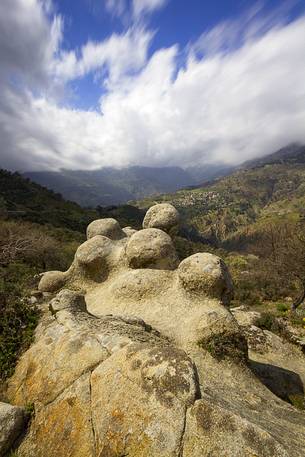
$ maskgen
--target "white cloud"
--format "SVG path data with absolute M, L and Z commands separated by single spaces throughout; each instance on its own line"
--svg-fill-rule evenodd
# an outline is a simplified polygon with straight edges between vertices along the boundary
M 75 51 L 66 52 L 62 52 L 58 60 L 54 61 L 54 72 L 57 78 L 66 80 L 66 81 L 82 77 L 89 73 L 98 71 L 107 70 L 107 81 L 104 82 L 109 86 L 115 84 L 122 77 L 130 72 L 139 71 L 146 62 L 148 50 L 153 34 L 150 32 L 140 28 L 131 28 L 121 35 L 114 34 L 104 41 L 100 42 L 89 42 L 81 48 L 80 58 L 77 58 Z
M 133 0 L 133 14 L 135 18 L 139 18 L 143 15 L 154 11 L 160 9 L 166 5 L 167 1 L 168 0 Z
M 126 0 L 106 0 L 105 3 L 106 10 L 114 15 L 118 16 L 122 16 L 124 13 L 127 5 L 126 4 Z
M 50 67 L 54 54 L 57 50 L 62 36 L 62 20 L 60 16 L 55 16 L 51 22 L 46 13 L 51 10 L 49 1 L 43 3 L 36 0 L 1 0 L 0 5 L 0 34 L 1 38 L 0 43 L 0 78 L 16 77 L 21 78 L 28 83 L 42 84 L 47 80 Z
M 168 0 L 132 0 L 131 4 L 129 4 L 128 0 L 106 0 L 105 5 L 107 11 L 114 16 L 122 18 L 125 23 L 129 22 L 142 20 L 145 16 L 145 15 L 153 13 L 153 12 L 162 8 L 168 3 Z
M 16 169 L 96 168 L 102 166 L 121 166 L 133 164 L 152 165 L 196 165 L 201 163 L 221 161 L 236 163 L 270 152 L 292 141 L 305 142 L 305 87 L 304 83 L 305 17 L 288 24 L 280 23 L 265 25 L 248 21 L 241 41 L 235 39 L 241 35 L 238 22 L 223 25 L 204 35 L 187 50 L 187 57 L 184 67 L 179 69 L 178 63 L 181 59 L 181 51 L 177 45 L 167 49 L 160 49 L 148 58 L 148 50 L 153 34 L 144 28 L 133 26 L 121 35 L 113 35 L 103 42 L 85 44 L 79 53 L 72 51 L 66 54 L 60 46 L 63 31 L 61 18 L 48 16 L 39 0 L 2 0 L 0 7 L 0 30 L 2 38 L 0 45 L 0 110 L 1 166 Z M 104 87 L 101 91 L 100 112 L 71 109 L 63 99 L 59 102 L 62 86 L 67 81 L 82 77 L 90 72 L 99 74 Z M 1 15 L 3 3 L 14 2 L 15 14 Z M 224 47 L 219 34 L 224 31 L 227 41 L 232 37 L 230 46 Z M 260 32 L 249 32 L 251 28 Z

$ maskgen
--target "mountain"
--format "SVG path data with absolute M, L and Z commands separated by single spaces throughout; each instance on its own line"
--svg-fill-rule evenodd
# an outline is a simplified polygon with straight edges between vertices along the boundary
M 244 162 L 241 167 L 243 169 L 255 168 L 257 167 L 274 164 L 305 164 L 305 146 L 297 143 L 292 143 L 281 149 L 271 154 L 259 158 Z
M 123 204 L 133 200 L 140 200 L 146 197 L 175 192 L 180 189 L 202 185 L 212 180 L 227 176 L 235 172 L 238 168 L 243 169 L 253 168 L 273 163 L 300 163 L 304 160 L 303 146 L 296 144 L 292 144 L 273 154 L 246 162 L 239 167 L 222 163 L 190 166 L 184 169 L 177 167 L 149 167 L 135 166 L 120 168 L 107 167 L 91 171 L 81 170 L 70 170 L 64 169 L 57 172 L 48 171 L 26 172 L 23 176 L 37 183 L 63 195 L 65 199 L 76 202 L 83 207 L 90 207 L 116 205 Z
M 136 200 L 144 198 L 147 196 L 158 195 L 164 193 L 173 192 L 179 189 L 199 184 L 217 177 L 226 175 L 233 171 L 234 168 L 223 164 L 208 164 L 200 167 L 194 166 L 184 169 L 177 167 L 147 167 L 135 166 L 118 169 L 110 167 L 90 171 L 80 170 L 62 170 L 58 172 L 51 172 L 47 171 L 37 172 L 26 172 L 24 176 L 48 188 L 60 193 L 67 199 L 76 202 L 82 206 L 87 207 L 91 207 L 123 204 L 131 200 Z
M 247 162 L 239 169 L 230 175 L 190 189 L 184 189 L 174 193 L 161 195 L 152 199 L 147 198 L 135 203 L 141 208 L 147 208 L 154 202 L 170 202 L 179 209 L 187 220 L 206 238 L 217 244 L 230 241 L 236 236 L 240 236 L 242 230 L 249 231 L 275 221 L 301 221 L 305 216 L 305 146 L 293 144 L 262 158 Z
M 12 173 L 8 171 L 0 169 L 0 217 L 4 216 L 8 219 L 16 219 L 41 224 L 49 224 L 53 226 L 80 232 L 84 234 L 88 223 L 97 218 L 114 218 L 118 220 L 122 227 L 131 225 L 137 228 L 141 227 L 142 221 L 144 216 L 144 212 L 136 207 L 129 205 L 98 207 L 94 210 L 81 208 L 77 203 L 65 200 L 62 195 L 46 188 L 17 173 Z
M 108 167 L 97 170 L 88 171 L 78 170 L 62 170 L 58 172 L 26 172 L 24 176 L 48 188 L 60 193 L 67 199 L 78 203 L 83 206 L 87 206 L 94 207 L 100 205 L 104 206 L 121 204 L 131 200 L 144 198 L 145 196 L 174 191 L 194 183 L 192 176 L 181 168 L 177 167 L 146 167 L 134 166 L 129 168 L 117 169 Z
M 50 224 L 56 227 L 61 227 L 77 231 L 84 232 L 87 224 L 98 216 L 96 212 L 83 209 L 78 204 L 69 201 L 65 201 L 61 195 L 46 188 L 25 178 L 18 173 L 14 173 L 4 170 L 0 170 L 0 206 L 4 212 L 8 214 L 9 218 L 18 218 L 27 221 L 42 224 Z
M 199 166 L 195 166 L 187 167 L 186 170 L 189 174 L 193 180 L 193 184 L 201 184 L 208 181 L 221 177 L 231 174 L 238 167 L 229 165 L 222 163 L 215 164 L 208 164 Z

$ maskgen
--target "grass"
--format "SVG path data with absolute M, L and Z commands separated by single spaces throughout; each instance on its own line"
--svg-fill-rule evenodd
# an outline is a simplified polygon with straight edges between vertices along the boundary
M 295 394 L 293 395 L 289 395 L 289 400 L 292 405 L 296 408 L 300 410 L 305 411 L 305 399 L 304 395 L 299 394 Z
M 26 292 L 26 285 L 33 273 L 32 269 L 23 264 L 12 264 L 8 266 L 0 268 L 0 307 L 1 311 L 0 330 L 0 382 L 3 382 L 12 375 L 17 361 L 21 353 L 30 346 L 33 340 L 35 330 L 40 314 L 37 308 L 28 302 Z
M 203 348 L 212 355 L 212 357 L 219 361 L 229 358 L 238 361 L 247 361 L 247 345 L 246 340 L 244 336 L 238 333 L 234 334 L 225 334 L 214 334 L 204 340 L 202 340 L 198 343 L 199 347 Z

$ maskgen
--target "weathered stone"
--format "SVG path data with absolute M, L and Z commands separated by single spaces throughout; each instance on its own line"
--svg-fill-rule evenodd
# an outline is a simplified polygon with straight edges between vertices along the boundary
M 168 233 L 172 233 L 175 229 L 177 230 L 179 226 L 180 220 L 180 216 L 178 212 L 174 206 L 168 203 L 164 203 L 160 204 L 157 204 L 151 207 L 147 212 L 143 221 L 143 228 L 155 228 L 160 229 Z
M 119 224 L 115 219 L 111 218 L 104 218 L 106 219 L 101 219 L 91 222 L 87 228 L 87 238 L 88 240 L 98 235 L 104 236 L 112 240 L 120 240 L 126 236 L 122 230 Z
M 207 399 L 203 399 L 198 401 L 187 413 L 183 452 L 184 457 L 251 457 L 286 457 L 289 455 L 284 447 L 269 433 L 240 416 L 231 411 L 221 407 Z
M 57 271 L 51 271 L 43 274 L 38 286 L 39 291 L 44 292 L 55 292 L 64 286 L 67 280 L 67 276 L 65 272 Z
M 127 244 L 126 250 L 126 254 L 129 265 L 133 268 L 144 268 L 170 269 L 174 269 L 177 263 L 177 256 L 171 238 L 164 232 L 158 229 L 151 228 L 139 231 L 132 235 Z
M 14 375 L 11 379 L 8 388 L 8 395 L 12 403 L 19 405 L 24 405 L 33 403 L 37 401 L 43 404 L 51 402 L 83 373 L 88 371 L 94 367 L 100 362 L 109 356 L 108 350 L 100 343 L 95 335 L 90 332 L 90 326 L 85 330 L 81 327 L 74 326 L 74 330 L 67 331 L 69 323 L 64 321 L 66 325 L 59 325 L 54 318 L 53 324 L 48 326 L 42 337 L 21 357 Z M 57 314 L 59 315 L 65 311 L 60 311 Z
M 50 315 L 44 314 L 35 332 L 36 341 L 21 358 L 8 386 L 8 400 L 22 406 L 35 402 L 35 415 L 29 432 L 19 448 L 20 457 L 75 457 L 197 457 L 302 457 L 305 446 L 305 415 L 292 406 L 298 402 L 290 396 L 302 395 L 305 373 L 298 367 L 304 365 L 301 351 L 275 335 L 251 325 L 252 320 L 235 313 L 242 324 L 241 328 L 227 306 L 232 292 L 231 278 L 224 263 L 217 257 L 210 254 L 197 254 L 186 259 L 177 268 L 177 258 L 170 236 L 159 228 L 148 228 L 119 239 L 109 232 L 93 236 L 79 248 L 70 269 L 63 274 L 67 289 L 60 291 L 50 304 Z M 53 292 L 61 283 L 51 288 Z M 249 346 L 249 361 L 246 340 Z M 96 227 L 104 226 L 99 222 Z
M 0 402 L 0 457 L 4 456 L 6 452 L 10 449 L 21 433 L 24 429 L 26 422 L 26 416 L 23 409 L 19 407 L 13 406 L 9 404 Z
M 260 317 L 261 313 L 254 311 L 249 311 L 244 309 L 236 308 L 232 308 L 231 311 L 236 319 L 240 326 L 246 326 L 255 325 L 257 321 Z
M 132 345 L 117 353 L 96 369 L 91 375 L 93 420 L 97 445 L 97 455 L 119 456 L 123 455 L 153 457 L 177 456 L 179 453 L 181 437 L 183 433 L 185 413 L 186 408 L 194 402 L 197 390 L 196 378 L 191 361 L 182 350 L 175 349 L 170 346 L 160 347 L 137 345 Z
M 29 432 L 18 450 L 18 456 L 23 457 L 34 457 L 95 457 L 94 449 L 95 445 L 91 419 L 90 396 L 90 374 L 84 374 L 57 397 L 55 401 L 45 406 L 37 404 L 36 407 L 35 416 L 32 421 Z
M 60 310 L 69 309 L 73 309 L 81 311 L 86 311 L 86 305 L 85 300 L 83 295 L 68 289 L 64 289 L 58 293 L 55 298 L 50 301 L 49 308 L 53 315 Z
M 228 270 L 224 262 L 218 257 L 209 253 L 197 253 L 187 258 L 181 262 L 178 269 L 180 282 L 185 289 L 192 292 L 200 292 L 205 294 L 209 297 L 219 298 L 223 304 L 228 305 L 230 301 L 233 291 L 233 284 Z
M 127 226 L 129 227 L 124 227 L 122 230 L 128 238 L 129 237 L 133 235 L 133 234 L 137 232 L 137 230 L 133 229 L 134 228 Z
M 97 235 L 92 237 L 78 248 L 76 252 L 75 258 L 78 263 L 79 264 L 88 268 L 92 267 L 98 269 L 98 268 L 103 269 L 103 262 L 111 252 L 112 243 L 106 236 Z

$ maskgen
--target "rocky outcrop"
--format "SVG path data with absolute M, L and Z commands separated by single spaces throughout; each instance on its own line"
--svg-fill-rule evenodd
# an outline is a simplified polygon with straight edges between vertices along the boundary
M 0 457 L 4 456 L 5 454 L 17 440 L 24 428 L 26 424 L 26 415 L 23 409 L 19 407 L 10 405 L 6 403 L 0 402 Z
M 160 229 L 170 234 L 172 234 L 179 229 L 180 221 L 180 216 L 177 210 L 170 204 L 166 203 L 156 205 L 152 206 L 147 212 L 143 221 L 143 228 L 155 228 Z
M 259 376 L 248 359 L 246 335 L 228 308 L 232 290 L 232 282 L 225 264 L 216 256 L 202 253 L 188 258 L 179 264 L 169 233 L 177 225 L 176 210 L 172 208 L 166 212 L 167 221 L 164 226 L 164 205 L 157 205 L 151 209 L 143 230 L 121 236 L 116 224 L 103 224 L 101 219 L 88 230 L 88 240 L 78 248 L 73 263 L 67 272 L 48 272 L 41 278 L 40 291 L 53 292 L 58 289 L 36 331 L 36 341 L 21 358 L 7 388 L 9 400 L 16 405 L 35 404 L 35 414 L 27 434 L 17 453 L 22 457 L 120 457 L 124 456 L 145 457 L 236 457 L 302 457 L 305 444 L 304 414 L 275 395 Z

